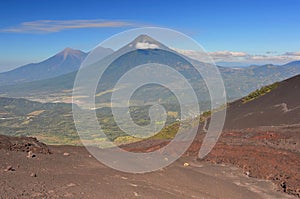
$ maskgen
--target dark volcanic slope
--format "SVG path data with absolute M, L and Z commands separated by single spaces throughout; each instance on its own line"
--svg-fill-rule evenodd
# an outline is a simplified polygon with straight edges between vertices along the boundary
M 230 129 L 253 128 L 261 126 L 277 126 L 299 124 L 300 122 L 300 100 L 299 102 L 300 94 L 300 75 L 291 78 L 286 80 L 279 83 L 279 86 L 270 92 L 258 98 L 248 102 L 244 103 L 240 100 L 234 102 L 229 105 L 227 112 L 225 128 Z

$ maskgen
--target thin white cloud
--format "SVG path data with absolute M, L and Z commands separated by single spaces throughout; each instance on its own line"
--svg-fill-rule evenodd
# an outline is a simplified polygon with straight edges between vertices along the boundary
M 135 49 L 158 49 L 159 47 L 159 46 L 155 44 L 151 44 L 147 42 L 137 42 L 135 47 L 137 48 Z
M 96 28 L 126 27 L 133 26 L 138 26 L 138 25 L 130 22 L 122 21 L 113 21 L 97 19 L 93 19 L 95 20 L 40 20 L 34 21 L 24 22 L 19 25 L 18 26 L 5 28 L 0 30 L 2 32 L 23 33 L 44 33 L 59 32 L 63 30 L 70 29 Z
M 266 54 L 277 54 L 279 52 L 275 51 L 267 51 Z
M 192 50 L 188 50 L 171 48 L 174 50 L 193 59 L 194 59 L 205 62 L 212 60 L 216 62 L 227 60 L 227 61 L 231 60 L 231 61 L 233 60 L 238 61 L 236 60 L 244 59 L 248 56 L 247 53 L 242 52 L 226 51 L 207 52 L 203 52 Z
M 246 57 L 247 55 L 246 53 L 242 52 L 225 51 L 224 51 L 219 51 L 215 52 L 211 52 L 208 54 L 214 57 L 222 58 L 231 57 Z
M 216 62 L 232 62 L 250 64 L 263 64 L 268 63 L 281 64 L 293 61 L 300 60 L 300 52 L 288 52 L 281 54 L 275 54 L 269 53 L 258 55 L 254 55 L 243 52 L 229 51 L 224 51 L 208 52 L 206 53 L 192 50 L 176 49 L 172 49 L 191 58 L 196 59 L 201 61 L 205 60 L 205 57 L 209 56 Z
M 300 57 L 300 52 L 288 52 L 283 55 L 289 56 L 293 56 Z

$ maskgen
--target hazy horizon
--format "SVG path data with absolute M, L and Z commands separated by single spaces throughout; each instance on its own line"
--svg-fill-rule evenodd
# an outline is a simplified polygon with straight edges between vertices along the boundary
M 233 66 L 257 64 L 283 64 L 291 61 L 300 60 L 299 29 L 298 23 L 300 19 L 298 14 L 299 1 L 292 0 L 286 1 L 281 0 L 271 3 L 257 0 L 246 2 L 241 2 L 236 0 L 226 1 L 215 0 L 204 2 L 195 1 L 172 3 L 172 10 L 169 6 L 171 2 L 167 1 L 135 2 L 121 2 L 115 1 L 86 3 L 73 2 L 71 8 L 68 2 L 60 2 L 58 7 L 53 1 L 32 1 L 20 2 L 14 1 L 4 2 L 1 8 L 0 16 L 6 20 L 0 21 L 0 40 L 2 44 L 0 48 L 0 71 L 4 72 L 26 64 L 39 62 L 46 59 L 67 47 L 88 51 L 105 39 L 116 33 L 134 28 L 149 26 L 166 27 L 174 29 L 184 33 L 196 40 L 205 50 L 213 56 L 215 62 Z M 154 13 L 159 13 L 161 17 L 156 17 Z M 36 12 L 41 9 L 44 12 Z

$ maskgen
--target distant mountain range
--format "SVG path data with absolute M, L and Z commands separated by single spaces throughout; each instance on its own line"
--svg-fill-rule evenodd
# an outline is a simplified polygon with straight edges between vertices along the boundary
M 70 97 L 77 71 L 82 61 L 88 54 L 77 50 L 65 49 L 65 50 L 50 58 L 40 63 L 27 65 L 5 73 L 0 73 L 0 95 L 11 97 L 26 97 L 32 98 L 36 97 L 38 101 L 41 96 L 65 96 Z M 174 55 L 170 49 L 161 43 L 146 35 L 141 35 L 134 40 L 120 49 L 114 52 L 110 49 L 99 49 L 109 57 L 119 55 L 126 51 L 130 50 L 132 51 L 120 57 L 111 64 L 106 73 L 101 85 L 99 83 L 97 93 L 103 92 L 111 90 L 116 80 L 122 76 L 122 74 L 137 65 L 148 63 L 162 63 L 173 67 L 184 75 L 194 86 L 199 96 L 208 90 L 205 90 L 205 83 L 190 64 L 180 56 Z M 231 68 L 218 66 L 224 81 L 228 98 L 230 101 L 242 97 L 255 90 L 263 86 L 292 77 L 300 73 L 300 61 L 296 61 L 284 65 L 278 66 L 270 64 L 259 66 L 251 66 L 243 68 Z M 205 66 L 205 64 L 198 61 L 192 60 L 194 63 Z M 100 97 L 108 98 L 110 91 Z M 45 97 L 50 101 L 54 101 L 53 97 Z

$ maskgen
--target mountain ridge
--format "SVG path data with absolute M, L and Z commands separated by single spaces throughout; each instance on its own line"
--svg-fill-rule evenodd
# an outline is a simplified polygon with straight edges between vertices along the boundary
M 296 61 L 284 65 L 278 66 L 270 64 L 260 66 L 240 68 L 238 70 L 233 68 L 217 66 L 219 69 L 223 78 L 228 95 L 230 101 L 242 97 L 255 90 L 265 85 L 271 84 L 277 81 L 283 80 L 298 74 L 300 74 L 300 61 Z M 7 82 L 3 81 L 3 73 L 0 73 L 0 93 L 2 96 L 21 97 L 28 97 L 29 94 L 34 95 L 44 95 L 48 93 L 64 93 L 65 90 L 71 90 L 76 76 L 76 66 L 70 73 L 66 73 L 59 75 L 57 74 L 47 78 L 33 78 L 31 74 L 24 80 L 22 79 L 9 86 Z M 146 59 L 151 62 L 154 57 L 158 58 L 156 46 L 162 48 L 162 53 L 164 49 L 170 52 L 174 52 L 163 44 L 146 35 L 140 35 L 132 41 L 121 48 L 117 51 L 113 52 L 115 56 L 130 51 L 136 50 L 135 56 L 133 52 L 128 58 L 132 59 L 137 63 L 141 62 L 135 60 L 139 56 Z M 67 48 L 66 49 L 58 53 L 62 60 L 67 57 L 74 57 L 78 60 L 78 54 L 81 55 L 81 51 Z M 190 72 L 190 67 L 184 68 L 187 64 L 176 65 L 182 72 L 190 73 L 192 80 L 195 74 Z M 101 48 L 99 52 L 101 53 L 106 52 L 109 56 L 112 51 L 113 50 Z M 137 48 L 134 46 L 141 42 L 143 44 Z M 67 56 L 69 52 L 73 52 L 73 56 Z M 127 60 L 127 65 L 131 63 L 132 60 Z M 176 54 L 181 57 L 185 57 L 184 55 Z M 78 69 L 81 63 L 77 63 Z M 206 64 L 200 62 L 198 64 Z M 21 78 L 23 78 L 24 74 L 22 74 Z M 72 93 L 68 93 L 69 96 Z
M 21 84 L 29 82 L 37 81 L 56 77 L 70 73 L 78 70 L 81 64 L 90 52 L 84 52 L 80 50 L 74 49 L 68 47 L 54 55 L 40 62 L 34 63 L 30 63 L 16 68 L 12 70 L 0 73 L 0 85 L 2 86 L 9 85 L 13 85 L 21 83 Z M 99 53 L 108 54 L 113 52 L 111 49 L 105 48 L 98 49 Z
M 38 80 L 46 79 L 59 76 L 68 73 L 78 69 L 81 63 L 88 54 L 80 50 L 76 50 L 69 48 L 67 48 L 62 51 L 52 56 L 47 59 L 37 63 L 33 63 L 27 64 L 12 70 L 0 74 L 0 85 L 11 85 L 21 83 L 30 82 Z

